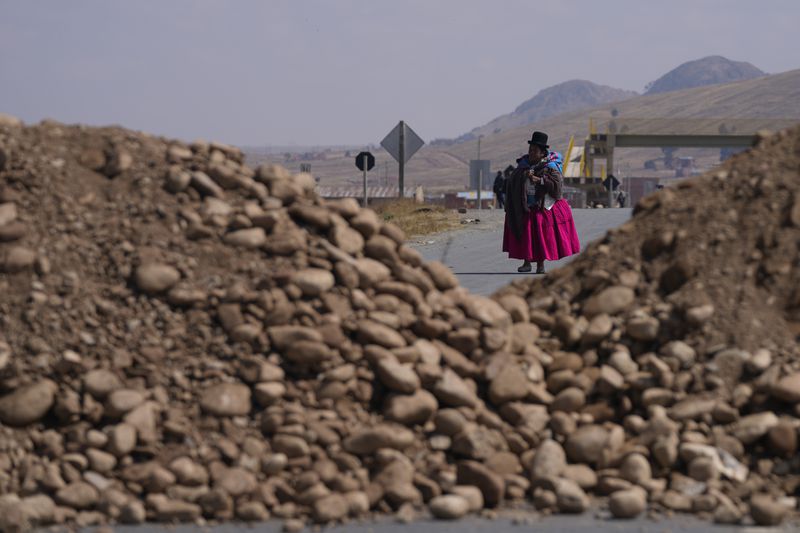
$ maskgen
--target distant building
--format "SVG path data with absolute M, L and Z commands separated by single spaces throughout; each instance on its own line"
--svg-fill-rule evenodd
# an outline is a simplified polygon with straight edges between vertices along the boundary
M 363 187 L 345 187 L 318 186 L 316 190 L 318 195 L 323 198 L 354 198 L 359 199 L 363 198 Z M 369 199 L 395 199 L 398 195 L 398 186 L 367 186 L 367 195 Z M 404 197 L 414 199 L 416 191 L 414 187 L 406 187 L 404 190 Z

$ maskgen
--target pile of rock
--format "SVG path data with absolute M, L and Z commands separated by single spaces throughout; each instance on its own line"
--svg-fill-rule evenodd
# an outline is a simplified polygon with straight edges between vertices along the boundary
M 424 263 L 399 229 L 350 201 L 324 201 L 315 195 L 313 177 L 269 165 L 251 171 L 236 148 L 199 141 L 188 145 L 118 129 L 94 129 L 45 123 L 36 126 L 0 125 L 0 235 L 17 235 L 0 241 L 0 529 L 60 523 L 285 519 L 288 528 L 389 512 L 408 518 L 426 510 L 448 520 L 473 512 L 530 502 L 543 512 L 584 512 L 596 501 L 619 517 L 635 517 L 647 509 L 701 513 L 722 522 L 778 523 L 793 510 L 800 469 L 794 457 L 798 422 L 797 367 L 780 338 L 753 350 L 748 345 L 708 346 L 706 327 L 718 311 L 702 301 L 683 309 L 657 284 L 689 286 L 693 278 L 681 267 L 652 267 L 683 243 L 677 236 L 647 263 L 632 254 L 612 263 L 611 242 L 592 247 L 576 266 L 553 274 L 552 283 L 511 286 L 490 299 L 469 294 L 442 263 Z M 653 217 L 669 208 L 653 206 L 610 239 L 643 238 Z M 798 137 L 797 132 L 769 142 L 749 157 L 764 161 Z

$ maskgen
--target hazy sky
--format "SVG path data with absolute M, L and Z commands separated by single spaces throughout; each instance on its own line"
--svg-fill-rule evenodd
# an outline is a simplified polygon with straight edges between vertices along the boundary
M 402 118 L 425 140 L 458 135 L 509 111 L 544 87 L 575 78 L 642 92 L 644 85 L 686 61 L 714 54 L 749 62 L 770 74 L 800 68 L 797 28 L 800 21 L 800 2 L 793 0 L 671 0 L 667 1 L 633 0 L 321 0 L 0 0 L 0 110 L 32 123 L 43 118 L 96 125 L 115 124 L 183 139 L 206 138 L 237 144 L 356 144 L 378 142 Z

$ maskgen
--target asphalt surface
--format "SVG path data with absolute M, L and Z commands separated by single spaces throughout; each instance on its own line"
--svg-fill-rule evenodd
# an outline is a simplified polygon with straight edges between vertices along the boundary
M 522 276 L 537 275 L 529 273 L 521 274 L 515 270 L 523 263 L 519 260 L 508 259 L 506 254 L 502 252 L 502 242 L 504 222 L 503 210 L 471 210 L 462 216 L 463 227 L 453 231 L 412 239 L 410 244 L 421 253 L 425 260 L 438 260 L 452 268 L 462 285 L 475 294 L 488 295 Z M 590 242 L 600 238 L 609 230 L 629 220 L 632 210 L 628 208 L 617 209 L 574 209 L 573 213 L 582 249 Z M 564 265 L 577 256 L 573 256 L 552 262 L 546 262 L 545 267 L 549 271 Z
M 327 533 L 523 533 L 528 532 L 571 533 L 579 531 L 590 531 L 594 533 L 751 533 L 762 532 L 779 533 L 796 531 L 797 524 L 776 528 L 716 525 L 690 516 L 678 516 L 663 520 L 643 518 L 632 520 L 613 520 L 603 516 L 598 517 L 588 513 L 581 515 L 558 515 L 543 517 L 532 513 L 512 518 L 485 519 L 477 518 L 467 518 L 456 521 L 421 520 L 405 524 L 389 520 L 361 523 L 353 523 L 330 527 L 307 527 L 303 532 L 320 531 Z M 208 531 L 214 533 L 282 533 L 282 522 L 273 520 L 264 523 L 250 524 L 229 524 L 214 526 L 148 524 L 140 526 L 114 526 L 115 533 L 188 533 L 198 531 Z M 94 532 L 92 528 L 84 528 L 85 533 Z

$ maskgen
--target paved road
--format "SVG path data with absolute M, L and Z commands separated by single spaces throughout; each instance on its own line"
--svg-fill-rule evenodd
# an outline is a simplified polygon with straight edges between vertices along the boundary
M 532 514 L 525 516 L 520 520 L 501 518 L 491 520 L 475 518 L 468 518 L 451 522 L 422 520 L 406 524 L 386 520 L 370 523 L 352 523 L 340 526 L 321 528 L 322 533 L 527 533 L 532 532 L 561 533 L 571 533 L 579 531 L 589 531 L 593 533 L 705 533 L 780 533 L 796 531 L 797 524 L 787 524 L 779 528 L 741 527 L 715 525 L 690 516 L 677 516 L 664 520 L 652 520 L 645 518 L 630 520 L 614 520 L 596 517 L 589 513 L 575 516 L 561 515 L 542 517 Z M 114 526 L 115 533 L 191 533 L 204 530 L 213 533 L 281 533 L 283 524 L 277 520 L 252 525 L 228 524 L 202 528 L 192 525 L 173 525 L 149 524 L 141 526 Z M 317 528 L 305 528 L 304 533 L 320 530 Z M 93 529 L 85 528 L 84 533 L 91 533 Z
M 536 274 L 520 274 L 515 271 L 522 261 L 508 259 L 506 254 L 501 251 L 504 219 L 504 213 L 500 210 L 473 210 L 462 216 L 463 221 L 478 220 L 454 231 L 418 238 L 411 241 L 412 246 L 418 250 L 426 260 L 439 260 L 452 268 L 458 277 L 461 284 L 477 294 L 488 295 L 522 276 L 530 276 Z M 626 222 L 631 217 L 631 209 L 575 209 L 573 213 L 582 246 L 601 237 L 609 230 Z M 551 270 L 569 262 L 573 257 L 546 263 L 546 269 Z

